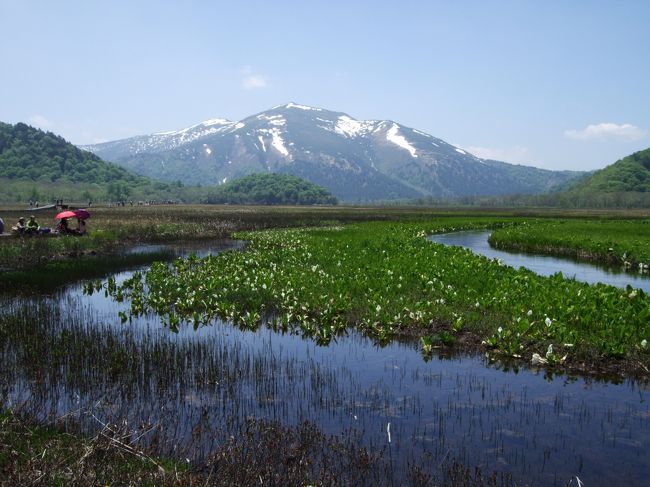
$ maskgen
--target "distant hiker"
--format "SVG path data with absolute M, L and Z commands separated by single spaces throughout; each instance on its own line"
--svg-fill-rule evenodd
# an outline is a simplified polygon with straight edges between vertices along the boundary
M 12 232 L 22 235 L 25 233 L 26 226 L 25 225 L 25 219 L 24 217 L 20 217 L 17 222 L 16 225 L 12 227 Z
M 38 233 L 40 227 L 37 221 L 36 220 L 34 215 L 31 215 L 29 218 L 25 227 L 25 233 L 32 235 L 34 235 Z
M 0 234 L 1 236 L 4 232 L 4 222 L 2 218 L 0 218 Z

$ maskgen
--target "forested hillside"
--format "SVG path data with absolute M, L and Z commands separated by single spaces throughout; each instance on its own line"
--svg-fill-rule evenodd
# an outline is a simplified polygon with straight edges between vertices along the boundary
M 267 174 L 254 174 L 234 180 L 216 188 L 209 193 L 208 203 L 257 204 L 301 205 L 322 204 L 337 204 L 336 198 L 323 188 L 303 179 L 290 175 L 271 173 Z
M 150 198 L 169 197 L 170 191 L 179 190 L 181 184 L 155 182 L 145 177 L 134 174 L 119 166 L 104 161 L 94 154 L 80 149 L 54 133 L 42 131 L 22 123 L 13 125 L 0 122 L 0 182 L 3 188 L 0 198 L 4 201 L 19 201 L 32 200 L 51 201 L 60 197 L 70 200 L 100 199 L 117 200 L 129 198 Z
M 642 151 L 636 152 L 594 173 L 593 175 L 574 187 L 572 191 L 581 193 L 590 192 L 605 192 L 609 193 L 618 192 L 650 192 L 650 148 Z

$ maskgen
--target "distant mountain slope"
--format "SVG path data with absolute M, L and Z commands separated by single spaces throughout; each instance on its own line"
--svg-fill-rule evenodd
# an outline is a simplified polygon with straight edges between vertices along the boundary
M 577 193 L 600 192 L 610 193 L 619 192 L 650 192 L 650 148 L 632 154 L 594 173 L 583 181 L 568 190 Z
M 179 185 L 153 181 L 145 177 L 133 173 L 118 165 L 106 162 L 96 155 L 78 148 L 61 137 L 50 132 L 45 132 L 22 123 L 13 124 L 0 123 L 0 201 L 24 201 L 28 199 L 53 201 L 60 197 L 70 200 L 103 199 L 118 200 L 130 197 L 149 199 L 163 199 L 178 198 L 181 189 Z
M 59 181 L 98 183 L 121 182 L 132 184 L 143 183 L 146 179 L 130 172 L 117 165 L 105 162 L 96 155 L 78 148 L 61 137 L 49 132 L 44 132 L 22 123 L 13 125 L 0 122 L 0 177 L 19 180 L 46 181 L 50 182 Z
M 207 199 L 208 203 L 259 204 L 304 205 L 322 204 L 331 205 L 337 203 L 336 198 L 323 188 L 310 182 L 295 176 L 281 174 L 267 173 L 265 174 L 252 174 L 229 182 L 216 188 L 209 193 Z
M 296 175 L 323 186 L 340 199 L 352 201 L 402 199 L 425 196 L 448 197 L 544 192 L 575 177 L 579 173 L 550 171 L 480 159 L 455 146 L 418 130 L 390 121 L 357 121 L 344 113 L 289 103 L 235 122 L 219 119 L 210 120 L 182 130 L 137 137 L 84 147 L 102 157 L 144 175 L 169 181 L 179 180 L 191 184 L 221 184 L 238 177 L 257 172 L 272 172 Z

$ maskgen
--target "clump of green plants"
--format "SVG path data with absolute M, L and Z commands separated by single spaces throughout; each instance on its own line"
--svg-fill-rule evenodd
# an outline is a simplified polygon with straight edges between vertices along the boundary
M 488 240 L 494 248 L 563 256 L 615 265 L 625 266 L 633 270 L 644 270 L 650 263 L 650 220 L 532 220 L 518 225 L 495 230 Z
M 119 285 L 109 279 L 102 287 L 117 300 L 129 300 L 133 316 L 155 310 L 173 330 L 183 321 L 193 322 L 195 327 L 211 323 L 215 317 L 231 320 L 243 327 L 255 328 L 264 323 L 276 329 L 297 331 L 324 344 L 353 326 L 382 343 L 406 334 L 424 337 L 423 350 L 437 342 L 449 345 L 458 333 L 475 333 L 493 354 L 530 360 L 535 354 L 557 364 L 587 360 L 593 362 L 607 358 L 632 358 L 645 365 L 650 359 L 643 344 L 650 336 L 650 299 L 642 291 L 624 290 L 604 285 L 590 285 L 565 278 L 560 274 L 544 278 L 524 269 L 515 270 L 496 260 L 478 256 L 465 249 L 434 244 L 424 238 L 427 234 L 461 229 L 502 226 L 510 224 L 496 219 L 448 219 L 425 222 L 399 223 L 370 222 L 342 227 L 268 231 L 237 234 L 250 242 L 247 252 L 228 252 L 215 257 L 179 259 L 169 264 L 159 263 Z M 450 335 L 443 338 L 441 329 Z

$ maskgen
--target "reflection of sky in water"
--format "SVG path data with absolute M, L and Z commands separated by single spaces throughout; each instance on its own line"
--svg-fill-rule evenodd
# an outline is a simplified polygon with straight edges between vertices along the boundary
M 268 418 L 292 425 L 308 419 L 330 434 L 343 434 L 349 427 L 360 431 L 363 444 L 377 450 L 387 446 L 386 426 L 391 422 L 391 451 L 398 464 L 411 459 L 420 460 L 425 452 L 433 455 L 424 461 L 430 466 L 452 459 L 490 470 L 513 472 L 514 478 L 535 485 L 563 485 L 575 474 L 589 485 L 643 484 L 650 474 L 650 414 L 648 389 L 630 382 L 618 385 L 564 377 L 544 378 L 544 371 L 524 370 L 509 373 L 487 365 L 481 357 L 435 358 L 426 363 L 414 346 L 397 343 L 381 348 L 354 332 L 324 348 L 295 335 L 284 335 L 265 329 L 247 332 L 219 322 L 196 331 L 184 326 L 178 334 L 169 333 L 155 316 L 137 318 L 122 326 L 116 314 L 126 305 L 113 302 L 100 293 L 85 297 L 77 284 L 48 299 L 64 304 L 59 328 L 67 327 L 66 313 L 88 316 L 84 324 L 88 329 L 101 328 L 121 336 L 131 336 L 147 347 L 173 342 L 192 354 L 200 343 L 212 355 L 225 359 L 219 366 L 242 370 L 239 380 L 232 383 L 201 384 L 194 379 L 176 387 L 160 388 L 158 377 L 181 373 L 186 380 L 192 373 L 191 369 L 179 372 L 151 369 L 135 393 L 125 396 L 123 384 L 111 383 L 110 374 L 96 374 L 83 386 L 63 380 L 52 383 L 47 390 L 24 375 L 9 393 L 15 403 L 22 400 L 45 401 L 56 415 L 103 400 L 97 412 L 104 419 L 128 417 L 131 424 L 164 422 L 163 445 L 179 445 L 166 453 L 179 452 L 197 458 L 213 449 L 223 428 L 234 434 L 247 416 Z M 117 278 L 124 279 L 130 273 L 120 273 Z
M 617 287 L 624 288 L 628 285 L 650 292 L 650 278 L 634 273 L 626 273 L 614 268 L 607 268 L 583 262 L 578 262 L 568 259 L 528 254 L 509 252 L 493 249 L 487 241 L 491 231 L 465 231 L 452 233 L 432 235 L 428 238 L 434 242 L 452 246 L 461 246 L 469 249 L 478 254 L 484 255 L 490 258 L 498 258 L 506 264 L 515 268 L 525 267 L 540 275 L 548 276 L 561 271 L 565 277 L 573 277 L 577 280 L 589 283 L 603 283 L 612 285 Z

